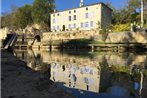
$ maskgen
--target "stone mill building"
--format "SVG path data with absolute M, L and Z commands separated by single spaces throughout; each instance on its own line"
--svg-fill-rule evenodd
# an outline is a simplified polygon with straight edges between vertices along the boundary
M 80 5 L 78 8 L 68 9 L 63 11 L 59 11 L 59 12 L 54 11 L 54 13 L 51 13 L 51 31 L 53 32 L 62 31 L 79 30 L 90 30 L 99 28 L 103 28 L 108 27 L 111 23 L 112 18 L 111 13 L 112 15 L 112 10 L 106 5 L 105 4 L 100 2 L 100 3 L 91 4 L 89 5 L 85 5 L 83 4 L 83 0 L 81 0 Z

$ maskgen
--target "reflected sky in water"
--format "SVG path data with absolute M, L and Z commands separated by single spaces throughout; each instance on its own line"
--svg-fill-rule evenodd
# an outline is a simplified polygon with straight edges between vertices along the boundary
M 28 67 L 29 67 L 33 70 L 40 72 L 45 75 L 51 80 L 55 82 L 57 87 L 64 89 L 66 92 L 70 93 L 78 98 L 92 98 L 90 97 L 97 98 L 147 98 L 147 94 L 144 92 L 147 92 L 147 69 L 146 71 L 147 63 L 147 57 L 146 53 L 135 54 L 131 53 L 123 53 L 101 52 L 93 52 L 95 53 L 89 52 L 54 52 L 33 50 L 30 50 L 26 51 L 15 51 L 14 54 L 16 56 L 27 63 Z

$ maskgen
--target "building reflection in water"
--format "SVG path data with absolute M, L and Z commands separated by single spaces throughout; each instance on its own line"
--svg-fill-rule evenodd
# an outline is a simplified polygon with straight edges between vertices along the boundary
M 103 53 L 95 54 L 97 53 L 88 54 L 83 56 L 79 55 L 79 56 L 70 55 L 67 53 L 52 52 L 44 51 L 34 51 L 31 50 L 27 51 L 15 51 L 15 55 L 19 58 L 25 61 L 31 69 L 41 72 L 45 74 L 53 81 L 57 84 L 57 86 L 62 88 L 66 91 L 70 93 L 71 93 L 79 98 L 90 98 L 91 95 L 95 98 L 131 98 L 142 98 L 146 98 L 147 96 L 145 92 L 147 89 L 147 80 L 145 76 L 147 72 L 146 72 L 145 68 L 147 64 L 147 56 L 145 55 L 137 55 L 126 53 L 119 54 L 111 53 Z
M 95 67 L 87 66 L 75 65 L 69 64 L 65 65 L 64 63 L 64 65 L 57 63 L 51 63 L 51 78 L 49 78 L 55 82 L 63 82 L 64 84 L 64 86 L 76 89 L 82 90 L 86 90 L 99 93 L 99 83 L 100 77 L 99 70 Z

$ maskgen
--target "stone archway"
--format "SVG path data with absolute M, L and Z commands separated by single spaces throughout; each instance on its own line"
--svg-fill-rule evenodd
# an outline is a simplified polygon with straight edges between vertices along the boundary
M 34 40 L 37 40 L 37 42 L 41 42 L 41 36 L 39 35 L 35 35 Z

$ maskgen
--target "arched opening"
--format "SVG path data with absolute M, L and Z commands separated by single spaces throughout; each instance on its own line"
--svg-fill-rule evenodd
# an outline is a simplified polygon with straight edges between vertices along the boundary
M 37 40 L 37 42 L 41 42 L 41 38 L 40 35 L 36 35 L 34 38 L 34 40 Z

